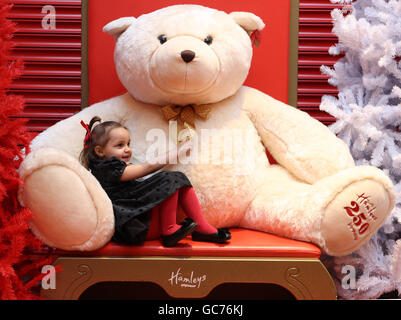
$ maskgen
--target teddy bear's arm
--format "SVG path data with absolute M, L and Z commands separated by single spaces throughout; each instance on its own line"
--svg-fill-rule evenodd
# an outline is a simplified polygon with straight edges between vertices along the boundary
M 119 122 L 123 122 L 126 114 L 130 109 L 129 107 L 132 100 L 129 95 L 125 94 L 93 105 L 64 120 L 60 121 L 37 136 L 31 143 L 31 150 L 34 151 L 43 148 L 47 148 L 49 147 L 62 150 L 77 158 L 83 147 L 83 141 L 86 133 L 85 129 L 81 126 L 80 121 L 82 120 L 88 124 L 93 116 L 99 116 L 103 121 L 107 121 L 111 120 Z
M 283 103 L 255 89 L 250 88 L 246 88 L 246 95 L 244 107 L 262 139 L 264 145 L 275 158 L 277 162 L 298 178 L 309 183 L 313 183 L 324 177 L 329 176 L 343 169 L 355 166 L 353 159 L 346 144 L 338 138 L 324 125 L 304 112 Z

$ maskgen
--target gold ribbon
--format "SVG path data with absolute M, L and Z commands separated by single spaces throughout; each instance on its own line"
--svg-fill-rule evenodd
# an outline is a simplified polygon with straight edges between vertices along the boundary
M 177 122 L 177 126 L 176 141 L 181 142 L 187 140 L 192 140 L 194 135 L 195 123 L 195 115 L 197 115 L 204 120 L 208 119 L 212 108 L 208 105 L 189 105 L 183 106 L 169 105 L 162 108 L 163 114 L 167 121 L 180 120 L 183 124 Z
M 162 111 L 167 121 L 176 120 L 180 119 L 184 124 L 186 123 L 194 129 L 195 129 L 195 115 L 197 115 L 206 121 L 208 119 L 212 108 L 208 105 L 197 105 L 193 106 L 191 105 L 183 106 L 167 105 L 169 106 L 162 107 Z

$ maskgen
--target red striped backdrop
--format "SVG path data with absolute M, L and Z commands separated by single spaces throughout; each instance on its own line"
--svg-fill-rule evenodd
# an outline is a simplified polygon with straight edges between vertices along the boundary
M 330 12 L 335 8 L 342 8 L 343 5 L 333 4 L 328 0 L 300 0 L 299 5 L 299 42 L 298 65 L 298 108 L 307 112 L 315 118 L 328 125 L 336 120 L 333 117 L 319 110 L 320 101 L 323 95 L 335 95 L 338 93 L 337 88 L 329 85 L 327 81 L 328 77 L 320 72 L 320 65 L 332 66 L 340 57 L 334 57 L 328 54 L 329 47 L 338 42 L 337 38 L 331 31 L 333 26 Z
M 9 18 L 17 23 L 17 31 L 14 38 L 16 45 L 14 52 L 15 56 L 20 57 L 25 61 L 25 71 L 22 77 L 14 82 L 9 91 L 25 96 L 26 108 L 22 116 L 29 118 L 28 127 L 30 131 L 41 132 L 58 121 L 66 118 L 81 110 L 81 20 L 81 0 L 7 0 L 14 5 Z M 335 120 L 331 117 L 318 109 L 323 94 L 337 94 L 337 89 L 327 84 L 327 77 L 321 74 L 319 69 L 322 64 L 332 66 L 338 58 L 328 55 L 328 48 L 338 41 L 331 31 L 332 27 L 330 11 L 335 8 L 341 8 L 341 5 L 331 4 L 329 0 L 300 0 L 299 7 L 299 50 L 298 73 L 298 107 L 327 125 Z M 45 15 L 42 11 L 43 5 L 53 5 L 56 10 L 57 16 L 55 30 L 46 30 L 41 27 L 42 20 Z
M 23 76 L 15 81 L 10 89 L 14 93 L 23 95 L 26 101 L 26 108 L 22 116 L 29 118 L 28 126 L 29 130 L 39 132 L 44 130 L 58 121 L 68 117 L 81 110 L 81 0 L 13 0 L 9 2 L 14 4 L 9 17 L 18 24 L 14 40 L 16 44 L 14 55 L 23 59 L 25 63 L 25 70 Z M 42 28 L 42 19 L 46 14 L 42 13 L 43 5 L 53 5 L 56 10 L 57 16 L 55 30 L 47 30 Z

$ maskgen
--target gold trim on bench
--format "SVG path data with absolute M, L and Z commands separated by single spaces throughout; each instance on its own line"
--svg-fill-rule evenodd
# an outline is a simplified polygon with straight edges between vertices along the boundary
M 333 281 L 328 272 L 319 259 L 313 258 L 274 258 L 204 257 L 192 257 L 184 258 L 162 257 L 61 257 L 55 261 L 53 265 L 61 265 L 63 271 L 57 272 L 56 277 L 56 289 L 42 289 L 41 296 L 46 299 L 65 300 L 77 300 L 86 289 L 95 284 L 101 282 L 151 282 L 155 283 L 165 290 L 168 295 L 174 298 L 204 298 L 217 286 L 224 283 L 266 283 L 279 285 L 291 292 L 297 300 L 327 300 L 336 299 L 336 290 Z

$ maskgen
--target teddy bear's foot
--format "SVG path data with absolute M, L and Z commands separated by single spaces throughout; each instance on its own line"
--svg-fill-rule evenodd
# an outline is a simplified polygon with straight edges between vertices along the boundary
M 272 166 L 269 170 L 269 178 L 253 200 L 240 223 L 240 226 L 272 233 L 290 238 L 314 243 L 320 247 L 325 254 L 337 256 L 346 255 L 356 250 L 368 240 L 382 225 L 394 206 L 394 188 L 390 179 L 379 169 L 369 166 L 352 167 L 322 179 L 313 185 L 307 184 L 294 179 L 285 169 L 278 166 Z
M 322 218 L 321 233 L 324 243 L 322 248 L 328 255 L 339 256 L 346 255 L 356 250 L 366 242 L 381 226 L 390 213 L 394 205 L 391 191 L 389 187 L 391 184 L 368 178 L 351 183 L 337 193 L 324 210 Z
M 114 217 L 111 202 L 95 178 L 74 158 L 62 151 L 50 148 L 43 148 L 29 154 L 22 164 L 20 170 L 20 176 L 24 183 L 20 191 L 19 197 L 21 204 L 29 208 L 34 213 L 30 225 L 33 233 L 45 243 L 50 246 L 66 250 L 80 250 L 85 251 L 97 249 L 109 241 L 114 231 Z

